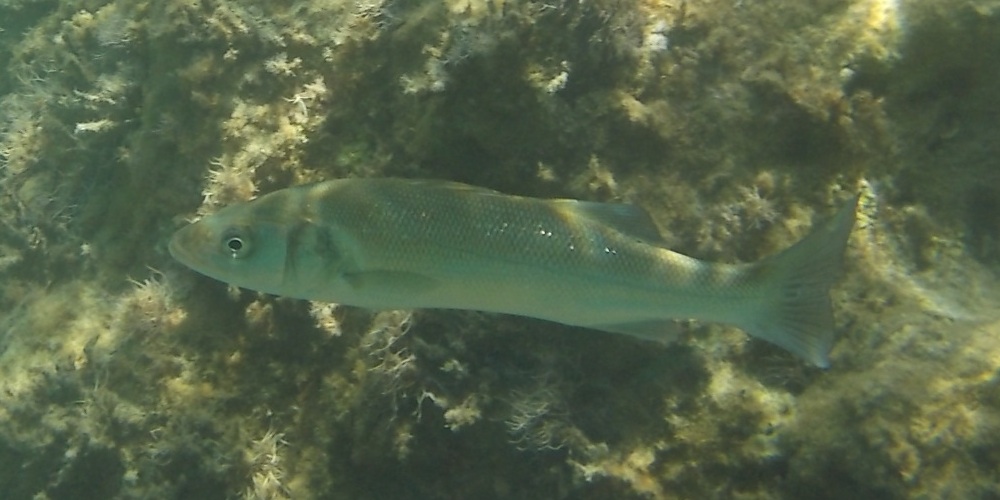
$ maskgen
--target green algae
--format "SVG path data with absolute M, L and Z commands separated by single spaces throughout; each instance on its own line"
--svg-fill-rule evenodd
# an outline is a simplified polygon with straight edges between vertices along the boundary
M 980 497 L 997 495 L 1000 346 L 997 342 L 997 175 L 994 166 L 998 11 L 991 1 L 873 0 L 778 1 L 470 2 L 21 2 L 0 3 L 0 361 L 0 489 L 13 498 L 593 498 Z M 716 261 L 755 260 L 799 239 L 817 218 L 857 191 L 864 195 L 844 281 L 833 293 L 841 332 L 829 372 L 814 370 L 734 329 L 692 325 L 677 345 L 655 346 L 519 318 L 434 311 L 377 313 L 264 297 L 199 278 L 168 259 L 165 238 L 186 219 L 275 188 L 320 179 L 364 174 L 448 178 L 522 194 L 636 202 L 651 210 L 674 249 Z

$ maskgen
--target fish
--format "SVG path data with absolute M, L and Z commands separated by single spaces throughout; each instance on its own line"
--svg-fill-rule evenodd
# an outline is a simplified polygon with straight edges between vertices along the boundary
M 841 272 L 843 257 L 855 218 L 857 196 L 847 202 L 830 219 L 816 225 L 803 239 L 781 252 L 752 263 L 711 263 L 668 250 L 651 216 L 637 205 L 517 196 L 459 183 L 429 179 L 349 178 L 281 189 L 250 201 L 228 206 L 178 230 L 168 242 L 169 253 L 180 263 L 204 275 L 235 286 L 274 295 L 379 310 L 402 309 L 471 310 L 522 316 L 651 340 L 667 340 L 679 319 L 728 324 L 784 349 L 819 367 L 827 368 L 835 334 L 829 290 Z

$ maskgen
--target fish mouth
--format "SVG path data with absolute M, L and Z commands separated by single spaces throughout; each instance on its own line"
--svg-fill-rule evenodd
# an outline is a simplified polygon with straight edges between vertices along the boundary
M 197 252 L 194 250 L 203 246 L 200 242 L 204 242 L 205 232 L 197 223 L 183 228 L 173 234 L 168 243 L 168 250 L 171 256 L 176 260 L 189 267 L 193 267 L 200 259 L 196 258 Z

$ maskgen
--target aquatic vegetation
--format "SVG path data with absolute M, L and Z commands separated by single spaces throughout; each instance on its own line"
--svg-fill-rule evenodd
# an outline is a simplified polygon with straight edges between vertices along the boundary
M 202 192 L 204 206 L 216 208 L 236 202 L 246 201 L 252 198 L 258 189 L 253 180 L 253 170 L 224 165 L 220 160 L 213 160 L 212 165 L 216 167 L 208 172 L 206 185 Z
M 158 273 L 152 277 L 141 281 L 131 281 L 134 286 L 132 291 L 123 295 L 118 302 L 113 318 L 112 328 L 126 335 L 136 335 L 142 338 L 153 336 L 163 336 L 176 329 L 186 316 L 185 311 L 179 307 L 173 297 L 174 293 L 163 274 Z
M 268 430 L 261 438 L 252 441 L 249 449 L 245 451 L 245 459 L 249 464 L 251 471 L 252 484 L 244 493 L 244 498 L 258 500 L 290 498 L 290 492 L 283 482 L 285 474 L 281 467 L 282 461 L 279 449 L 287 444 L 283 439 L 283 434 Z
M 331 336 L 340 336 L 343 332 L 340 321 L 335 314 L 337 307 L 335 304 L 318 302 L 311 302 L 309 312 L 315 321 L 316 326 Z
M 446 495 L 471 498 L 870 497 L 996 497 L 999 458 L 997 219 L 997 64 L 988 48 L 1000 44 L 1000 9 L 989 0 L 824 0 L 816 2 L 700 0 L 526 2 L 268 1 L 50 2 L 0 0 L 0 440 L 0 458 L 19 467 L 0 468 L 0 489 L 11 498 L 174 498 L 196 493 L 210 498 L 428 498 Z M 685 324 L 674 346 L 650 345 L 546 323 L 473 313 L 407 311 L 381 314 L 244 293 L 192 276 L 168 258 L 165 239 L 182 224 L 234 202 L 309 181 L 362 175 L 452 179 L 521 195 L 629 202 L 647 207 L 673 249 L 714 261 L 753 261 L 789 245 L 854 192 L 863 194 L 843 281 L 833 292 L 838 334 L 829 371 L 814 370 L 727 327 Z
M 359 346 L 368 358 L 367 375 L 379 381 L 385 395 L 395 398 L 400 391 L 413 382 L 412 377 L 417 371 L 416 363 L 417 357 L 403 344 L 398 342 L 408 331 L 411 323 L 410 311 L 392 311 L 378 314 L 370 327 L 361 340 Z
M 567 421 L 567 411 L 561 398 L 549 381 L 543 379 L 526 391 L 514 390 L 509 399 L 510 413 L 504 422 L 513 443 L 518 449 L 525 451 L 534 451 L 557 450 L 567 446 L 566 435 L 571 432 L 572 424 Z

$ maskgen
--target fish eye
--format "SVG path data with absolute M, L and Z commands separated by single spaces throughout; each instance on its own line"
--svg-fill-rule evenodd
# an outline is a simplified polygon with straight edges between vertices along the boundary
M 223 249 L 226 252 L 234 259 L 247 257 L 250 253 L 252 249 L 250 242 L 249 230 L 245 228 L 230 228 L 224 234 L 222 239 Z

